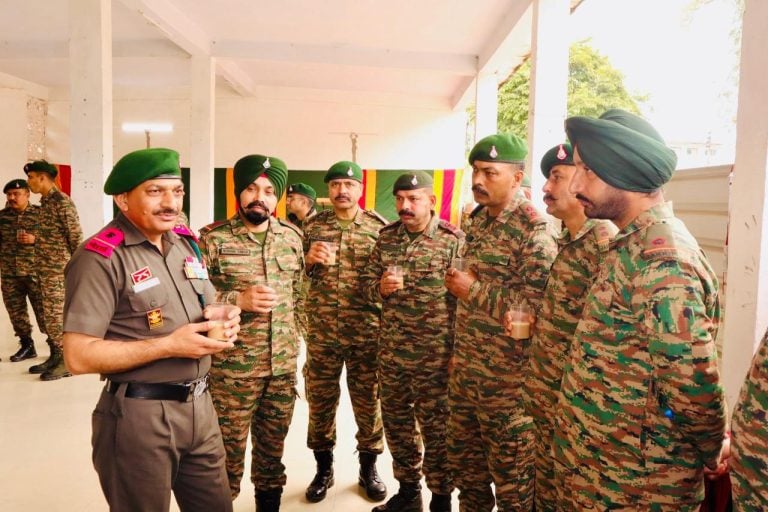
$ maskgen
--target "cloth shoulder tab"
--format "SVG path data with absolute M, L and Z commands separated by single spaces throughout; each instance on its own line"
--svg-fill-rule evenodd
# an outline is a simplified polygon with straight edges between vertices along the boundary
M 117 247 L 123 242 L 125 237 L 123 231 L 115 227 L 110 227 L 101 231 L 89 239 L 84 246 L 84 249 L 90 251 L 94 252 L 106 258 L 110 258 Z
M 612 222 L 600 220 L 597 223 L 594 228 L 594 235 L 597 246 L 601 252 L 606 252 L 610 249 L 610 245 L 612 240 L 618 231 L 618 229 Z
M 228 224 L 229 224 L 229 219 L 224 219 L 226 220 L 222 220 L 214 222 L 205 226 L 200 229 L 200 235 L 203 236 L 210 232 Z
M 197 236 L 193 233 L 189 227 L 183 224 L 178 224 L 171 230 L 178 235 L 192 238 L 195 242 L 199 242 Z
M 367 210 L 363 209 L 363 213 L 379 221 L 384 225 L 390 224 L 389 223 L 389 221 L 374 210 Z
M 438 223 L 438 228 L 448 232 L 452 234 L 458 238 L 462 238 L 465 234 L 461 230 L 452 224 L 442 219 Z
M 546 224 L 549 221 L 539 213 L 531 202 L 526 200 L 521 203 L 520 207 L 523 212 L 530 223 L 534 225 Z
M 678 254 L 678 248 L 675 242 L 675 234 L 673 226 L 665 222 L 658 222 L 648 227 L 643 242 L 643 250 L 642 255 L 645 260 L 656 259 L 665 259 L 671 257 L 676 257 Z
M 397 229 L 402 223 L 400 219 L 388 224 L 380 229 L 379 231 L 380 233 L 386 231 Z

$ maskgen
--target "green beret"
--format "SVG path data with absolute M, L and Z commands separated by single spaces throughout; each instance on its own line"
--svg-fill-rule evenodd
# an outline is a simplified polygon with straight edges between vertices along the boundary
M 565 123 L 566 132 L 571 142 L 578 152 L 582 161 L 605 182 L 616 188 L 629 191 L 650 192 L 657 190 L 670 180 L 677 163 L 677 157 L 673 150 L 667 147 L 660 135 L 648 122 L 631 113 L 618 109 L 613 109 L 606 112 L 598 119 L 577 116 L 567 119 Z
M 393 186 L 393 194 L 395 194 L 399 191 L 406 190 L 412 190 L 424 188 L 429 188 L 431 191 L 433 187 L 433 178 L 427 173 L 423 171 L 415 171 L 400 175 L 395 182 Z
M 351 179 L 362 183 L 363 175 L 361 167 L 355 163 L 350 161 L 339 161 L 331 166 L 328 170 L 324 178 L 324 182 L 327 183 L 332 180 L 337 179 Z
M 468 159 L 471 166 L 476 160 L 488 162 L 523 163 L 528 152 L 525 141 L 513 134 L 508 134 L 502 133 L 488 136 L 477 142 L 471 151 Z
M 25 189 L 29 190 L 28 184 L 25 180 L 21 179 L 15 179 L 8 182 L 4 187 L 3 192 L 7 194 L 9 190 L 20 189 Z
M 572 146 L 568 143 L 564 143 L 556 146 L 547 151 L 542 158 L 541 163 L 541 170 L 545 177 L 549 179 L 550 172 L 553 167 L 557 165 L 574 165 L 573 158 L 573 151 Z
M 127 192 L 149 179 L 181 178 L 181 172 L 179 164 L 179 154 L 174 150 L 163 148 L 150 148 L 135 151 L 127 154 L 120 159 L 114 166 L 104 185 L 103 191 L 108 195 L 115 195 Z
M 255 154 L 246 156 L 237 161 L 234 167 L 234 177 L 235 193 L 238 198 L 241 192 L 257 179 L 263 175 L 272 183 L 276 197 L 281 198 L 286 187 L 288 171 L 285 162 L 278 158 Z
M 317 196 L 316 191 L 310 186 L 304 183 L 295 183 L 289 186 L 287 190 L 287 194 L 297 194 L 302 195 L 307 197 L 313 201 L 315 201 Z
M 26 164 L 23 169 L 26 175 L 28 175 L 30 171 L 45 172 L 51 175 L 52 178 L 54 178 L 58 175 L 58 171 L 56 167 L 52 164 L 44 160 L 36 160 Z

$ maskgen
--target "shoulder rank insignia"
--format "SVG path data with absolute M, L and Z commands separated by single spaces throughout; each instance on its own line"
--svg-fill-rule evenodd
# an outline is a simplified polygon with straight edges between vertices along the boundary
M 189 227 L 183 224 L 178 224 L 171 230 L 176 234 L 181 236 L 190 237 L 197 242 L 198 240 L 197 236 L 195 235 Z
M 124 240 L 124 233 L 119 229 L 115 227 L 111 227 L 103 230 L 95 235 L 84 244 L 84 249 L 97 253 L 106 258 L 110 258 L 115 250 Z

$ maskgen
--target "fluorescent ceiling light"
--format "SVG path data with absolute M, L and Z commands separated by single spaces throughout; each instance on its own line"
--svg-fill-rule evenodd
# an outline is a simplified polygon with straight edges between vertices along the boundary
M 173 125 L 170 123 L 122 123 L 122 131 L 130 133 L 143 133 L 147 132 L 156 133 L 168 133 L 173 131 Z

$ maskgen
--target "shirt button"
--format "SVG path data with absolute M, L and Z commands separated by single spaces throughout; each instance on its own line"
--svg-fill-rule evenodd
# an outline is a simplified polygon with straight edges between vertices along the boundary
M 152 307 L 156 307 L 157 303 L 157 301 L 155 300 L 151 300 L 150 305 Z

